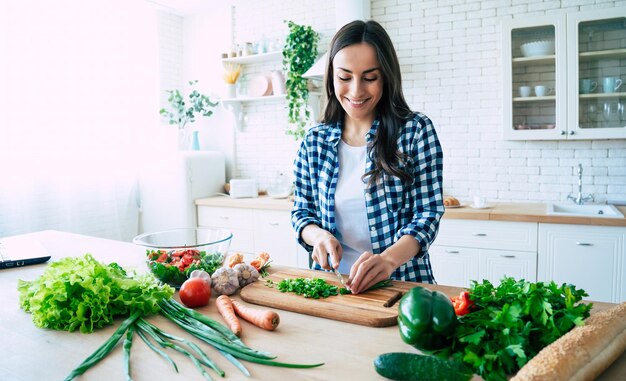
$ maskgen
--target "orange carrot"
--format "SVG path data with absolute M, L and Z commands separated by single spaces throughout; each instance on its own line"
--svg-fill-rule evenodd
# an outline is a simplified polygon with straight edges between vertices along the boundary
M 275 312 L 270 310 L 260 310 L 245 305 L 235 300 L 232 300 L 232 305 L 236 314 L 245 320 L 263 329 L 271 331 L 275 330 L 280 321 L 279 315 Z
M 231 330 L 238 338 L 241 334 L 241 326 L 240 322 L 235 313 L 232 300 L 228 296 L 224 295 L 220 295 L 216 300 L 216 305 L 218 310 Z

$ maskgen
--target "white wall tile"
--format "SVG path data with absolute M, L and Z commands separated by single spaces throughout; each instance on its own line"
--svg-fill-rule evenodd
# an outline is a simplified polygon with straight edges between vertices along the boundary
M 465 1 L 449 0 L 371 0 L 371 16 L 384 26 L 394 41 L 403 71 L 403 91 L 411 107 L 428 115 L 434 122 L 444 150 L 444 191 L 464 199 L 480 192 L 491 199 L 506 201 L 563 201 L 569 193 L 576 191 L 578 162 L 584 164 L 583 192 L 594 192 L 597 201 L 626 199 L 626 140 L 509 142 L 503 140 L 501 130 L 502 110 L 500 45 L 502 40 L 500 25 L 503 19 L 531 17 L 626 5 L 626 1 L 592 0 L 573 0 L 565 2 L 553 0 L 469 0 Z M 234 177 L 255 177 L 263 188 L 271 182 L 277 171 L 288 171 L 291 176 L 293 158 L 299 144 L 283 133 L 287 126 L 284 101 L 255 104 L 246 107 L 247 122 L 242 130 L 235 133 L 236 144 Z M 334 0 L 269 1 L 235 0 L 233 38 L 237 42 L 262 38 L 283 38 L 287 31 L 283 19 L 313 26 L 321 35 L 319 53 L 326 51 L 335 29 Z M 164 17 L 161 33 L 163 49 L 167 49 L 169 62 L 162 86 L 172 87 L 183 78 L 176 60 L 176 41 L 180 40 L 181 20 L 178 16 Z M 280 69 L 280 62 L 246 66 L 244 75 L 253 75 L 269 70 Z M 550 80 L 535 72 L 536 80 Z

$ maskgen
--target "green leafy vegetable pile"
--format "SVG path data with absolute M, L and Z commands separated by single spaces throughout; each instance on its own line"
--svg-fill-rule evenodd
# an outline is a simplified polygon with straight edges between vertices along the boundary
M 61 330 L 74 331 L 78 329 L 84 333 L 90 333 L 96 328 L 100 328 L 113 323 L 115 316 L 127 316 L 136 311 L 144 316 L 156 313 L 159 309 L 158 302 L 172 298 L 174 289 L 159 282 L 150 274 L 130 275 L 116 263 L 105 265 L 97 261 L 88 253 L 81 257 L 69 257 L 51 263 L 40 277 L 33 281 L 19 280 L 18 285 L 20 307 L 31 313 L 35 326 Z
M 265 284 L 269 287 L 273 287 L 275 285 L 278 290 L 282 292 L 293 292 L 298 295 L 302 295 L 306 298 L 311 298 L 315 299 L 324 298 L 331 296 L 338 295 L 338 287 L 327 283 L 324 279 L 318 278 L 294 278 L 292 279 L 286 278 L 275 284 L 272 280 L 267 280 Z
M 272 288 L 275 286 L 280 292 L 293 292 L 298 295 L 302 295 L 306 298 L 311 298 L 316 299 L 329 297 L 330 296 L 351 294 L 350 290 L 344 287 L 340 288 L 328 283 L 323 279 L 319 278 L 286 278 L 277 283 L 271 280 L 266 280 L 265 285 Z M 392 279 L 386 279 L 375 284 L 371 287 L 367 289 L 367 291 L 392 286 Z
M 446 355 L 451 354 L 453 359 L 462 361 L 486 380 L 507 380 L 507 375 L 514 374 L 543 348 L 550 344 L 576 326 L 584 324 L 584 319 L 589 316 L 592 305 L 579 302 L 588 294 L 572 285 L 540 282 L 536 283 L 505 277 L 497 288 L 486 280 L 481 284 L 473 280 L 469 293 L 471 299 L 475 304 L 474 311 L 460 317 L 451 347 L 440 353 Z

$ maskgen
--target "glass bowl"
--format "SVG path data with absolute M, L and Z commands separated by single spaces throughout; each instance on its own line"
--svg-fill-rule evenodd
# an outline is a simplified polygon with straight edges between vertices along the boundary
M 150 270 L 159 280 L 174 287 L 179 288 L 193 270 L 200 269 L 212 274 L 217 268 L 221 267 L 228 252 L 233 235 L 227 229 L 211 228 L 181 228 L 138 235 L 133 239 L 133 243 L 146 248 L 146 262 Z

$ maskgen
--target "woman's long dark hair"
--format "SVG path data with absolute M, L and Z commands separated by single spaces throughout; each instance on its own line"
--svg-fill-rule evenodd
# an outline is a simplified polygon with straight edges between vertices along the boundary
M 383 80 L 383 94 L 377 106 L 377 112 L 380 123 L 375 136 L 368 146 L 368 154 L 373 164 L 373 169 L 365 174 L 363 178 L 370 176 L 369 183 L 374 184 L 384 173 L 398 177 L 406 183 L 414 179 L 411 173 L 400 168 L 399 163 L 405 160 L 398 150 L 397 141 L 401 129 L 408 119 L 412 116 L 412 112 L 404 98 L 401 85 L 401 74 L 399 62 L 392 42 L 388 34 L 380 24 L 372 20 L 366 22 L 358 20 L 345 25 L 336 33 L 331 42 L 325 79 L 325 85 L 328 102 L 324 111 L 323 123 L 332 123 L 343 122 L 346 113 L 335 95 L 333 83 L 334 74 L 333 61 L 336 54 L 342 49 L 348 46 L 365 42 L 375 49 Z

